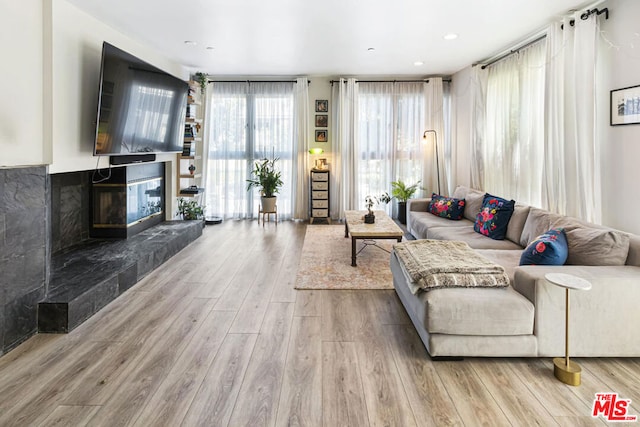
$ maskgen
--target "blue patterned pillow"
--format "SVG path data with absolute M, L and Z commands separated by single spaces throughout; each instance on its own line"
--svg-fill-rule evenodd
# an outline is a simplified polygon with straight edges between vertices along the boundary
M 552 229 L 541 235 L 531 242 L 523 252 L 520 259 L 520 265 L 562 265 L 566 262 L 568 255 L 568 242 L 563 228 Z
M 450 198 L 438 195 L 436 193 L 432 193 L 431 201 L 428 208 L 429 212 L 437 216 L 453 220 L 459 220 L 463 217 L 465 205 L 465 199 L 460 199 Z
M 509 201 L 486 193 L 483 200 L 481 211 L 477 214 L 474 226 L 474 230 L 479 233 L 496 240 L 504 240 L 506 235 L 508 224 L 514 210 L 515 203 L 514 199 Z

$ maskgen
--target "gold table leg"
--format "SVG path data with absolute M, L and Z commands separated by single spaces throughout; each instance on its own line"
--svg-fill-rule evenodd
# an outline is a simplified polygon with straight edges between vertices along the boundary
M 557 379 L 566 384 L 574 386 L 577 386 L 581 384 L 581 367 L 576 363 L 570 361 L 569 356 L 569 289 L 566 288 L 565 326 L 565 358 L 553 358 L 554 368 L 554 374 Z

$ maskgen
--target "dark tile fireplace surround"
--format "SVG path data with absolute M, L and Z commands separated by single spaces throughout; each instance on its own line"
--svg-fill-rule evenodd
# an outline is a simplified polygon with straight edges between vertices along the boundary
M 0 355 L 10 350 L 37 332 L 68 332 L 201 235 L 202 224 L 192 221 L 177 221 L 163 222 L 126 239 L 107 239 L 89 238 L 92 224 L 90 212 L 93 170 L 49 175 L 45 167 L 0 169 Z M 147 194 L 154 192 L 146 189 Z

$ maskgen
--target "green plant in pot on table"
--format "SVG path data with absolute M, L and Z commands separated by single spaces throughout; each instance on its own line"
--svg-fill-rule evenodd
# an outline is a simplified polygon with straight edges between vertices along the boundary
M 386 191 L 379 196 L 375 196 L 367 195 L 365 198 L 365 205 L 368 211 L 368 213 L 364 215 L 364 222 L 367 224 L 373 224 L 375 221 L 375 216 L 372 209 L 373 206 L 382 203 L 386 204 L 390 202 L 391 198 Z
M 188 200 L 184 198 L 178 198 L 178 210 L 177 215 L 181 216 L 183 220 L 200 220 L 204 218 L 204 206 L 202 206 L 195 200 Z
M 402 224 L 406 224 L 406 210 L 407 202 L 415 193 L 418 189 L 420 182 L 419 181 L 412 185 L 408 186 L 402 180 L 392 181 L 392 195 L 398 202 L 398 219 Z
M 279 191 L 281 186 L 284 184 L 281 178 L 281 172 L 276 169 L 276 162 L 280 159 L 275 157 L 271 159 L 262 159 L 254 162 L 254 168 L 251 172 L 252 178 L 248 180 L 247 192 L 254 187 L 258 188 L 262 195 L 261 202 L 262 212 L 275 212 L 276 200 L 276 195 Z

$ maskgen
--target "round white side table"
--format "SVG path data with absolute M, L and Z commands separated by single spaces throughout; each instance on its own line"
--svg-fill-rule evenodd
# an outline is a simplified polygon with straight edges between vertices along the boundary
M 588 281 L 582 278 L 572 275 L 563 273 L 547 273 L 544 278 L 551 283 L 566 289 L 565 327 L 565 358 L 553 358 L 554 368 L 554 374 L 557 379 L 566 384 L 576 386 L 580 385 L 581 381 L 581 368 L 576 362 L 570 362 L 569 355 L 569 293 L 570 289 L 579 290 L 587 290 L 591 289 L 592 284 Z

